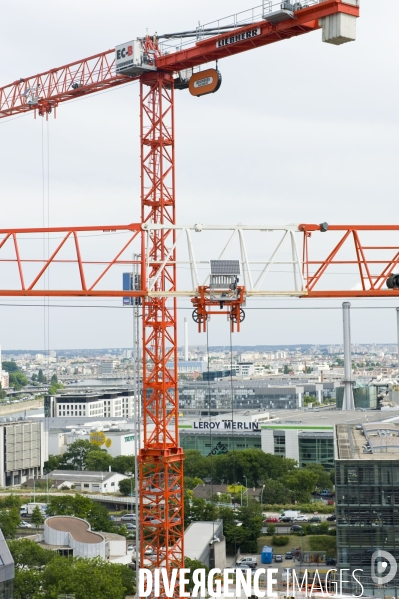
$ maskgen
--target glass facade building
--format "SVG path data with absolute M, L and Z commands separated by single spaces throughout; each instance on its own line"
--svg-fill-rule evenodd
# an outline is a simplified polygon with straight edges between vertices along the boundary
M 385 559 L 375 554 L 379 549 L 392 555 L 395 561 L 399 563 L 399 447 L 389 448 L 389 439 L 386 446 L 379 444 L 380 450 L 368 442 L 368 434 L 363 431 L 361 426 L 337 425 L 336 430 L 336 519 L 338 568 L 347 568 L 351 571 L 358 569 L 364 571 L 356 573 L 365 589 L 362 595 L 385 597 L 397 597 L 399 593 L 399 576 L 398 572 L 390 581 L 389 568 L 378 573 L 378 563 Z M 343 590 L 359 595 L 360 586 L 349 582 Z M 384 440 L 391 435 L 385 435 L 384 424 L 380 423 L 380 431 L 376 431 L 375 440 Z M 394 440 L 399 441 L 399 429 L 393 436 Z
M 212 431 L 212 433 L 199 431 L 194 432 L 191 430 L 180 430 L 180 446 L 185 450 L 193 449 L 200 451 L 203 456 L 222 454 L 232 450 L 255 449 L 261 449 L 261 433 L 256 431 L 244 434 L 236 433 L 220 431 L 216 432 Z
M 334 469 L 334 448 L 333 435 L 330 433 L 316 433 L 300 432 L 298 437 L 299 453 L 299 463 L 300 467 L 305 467 L 309 464 L 320 464 L 328 471 Z

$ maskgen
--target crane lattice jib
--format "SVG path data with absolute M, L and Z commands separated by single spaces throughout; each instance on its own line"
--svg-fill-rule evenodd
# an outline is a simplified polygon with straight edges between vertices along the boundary
M 295 19 L 288 19 L 278 23 L 271 23 L 264 19 L 249 24 L 241 25 L 233 20 L 232 26 L 228 32 L 206 37 L 206 32 L 198 33 L 199 41 L 194 41 L 193 45 L 166 54 L 162 54 L 156 58 L 157 69 L 174 72 L 193 67 L 317 30 L 320 26 L 319 19 L 339 13 L 345 13 L 356 17 L 359 16 L 359 6 L 347 4 L 341 0 L 326 0 L 295 11 Z M 11 84 L 0 88 L 0 119 L 17 114 L 37 110 L 42 114 L 55 108 L 60 103 L 128 83 L 139 78 L 115 74 L 115 51 L 112 49 L 72 63 L 42 73 L 31 77 L 23 77 Z

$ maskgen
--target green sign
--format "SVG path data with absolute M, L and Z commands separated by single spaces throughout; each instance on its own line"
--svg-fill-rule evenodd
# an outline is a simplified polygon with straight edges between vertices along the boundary
M 124 437 L 124 440 L 125 442 L 134 441 L 135 437 L 136 436 L 132 435 L 130 436 Z

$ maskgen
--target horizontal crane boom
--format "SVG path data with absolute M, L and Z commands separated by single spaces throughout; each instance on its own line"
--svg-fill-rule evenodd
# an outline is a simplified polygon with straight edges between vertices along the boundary
M 359 7 L 355 4 L 356 0 L 325 0 L 319 3 L 310 0 L 297 10 L 301 3 L 295 3 L 296 10 L 283 12 L 283 21 L 274 22 L 274 4 L 265 1 L 258 11 L 252 10 L 255 20 L 242 25 L 236 17 L 227 27 L 219 24 L 211 28 L 202 28 L 187 34 L 180 33 L 180 38 L 190 37 L 187 48 L 182 42 L 181 49 L 172 52 L 166 47 L 160 47 L 159 55 L 155 59 L 156 69 L 173 73 L 202 65 L 207 63 L 319 29 L 321 19 L 340 13 L 359 17 Z M 11 84 L 0 88 L 0 119 L 19 114 L 37 110 L 40 115 L 48 114 L 63 102 L 125 84 L 139 78 L 139 75 L 131 76 L 115 73 L 115 50 L 111 49 L 84 59 L 29 77 L 23 77 Z M 270 5 L 272 11 L 266 12 L 265 5 Z M 164 38 L 170 38 L 173 34 L 166 34 Z M 173 40 L 175 50 L 177 41 Z

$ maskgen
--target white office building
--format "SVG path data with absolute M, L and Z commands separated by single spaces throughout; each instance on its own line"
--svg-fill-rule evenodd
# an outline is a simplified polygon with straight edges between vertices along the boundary
M 49 396 L 45 398 L 45 415 L 49 417 L 76 418 L 133 418 L 134 414 L 134 401 L 133 392 L 128 390 L 97 393 L 85 393 L 65 394 L 53 396 Z

